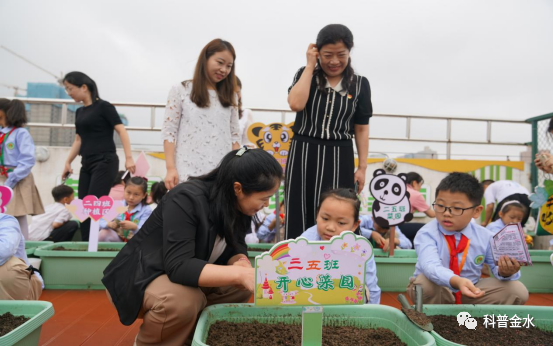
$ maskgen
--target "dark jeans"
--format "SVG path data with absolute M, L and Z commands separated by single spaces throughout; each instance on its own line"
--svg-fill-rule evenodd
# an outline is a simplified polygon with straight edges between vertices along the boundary
M 68 221 L 58 228 L 54 229 L 50 235 L 46 240 L 56 242 L 67 242 L 72 241 L 73 237 L 75 233 L 79 227 L 77 221 Z
M 116 153 L 106 153 L 102 154 L 96 154 L 83 157 L 81 163 L 81 167 L 79 179 L 78 195 L 81 200 L 88 195 L 93 195 L 99 198 L 108 195 L 113 184 L 119 168 L 119 160 Z M 81 223 L 81 227 L 82 241 L 89 241 L 90 223 L 90 218 Z

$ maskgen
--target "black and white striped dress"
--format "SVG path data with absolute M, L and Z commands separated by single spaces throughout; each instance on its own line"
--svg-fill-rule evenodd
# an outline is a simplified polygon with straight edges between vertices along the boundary
M 321 193 L 330 188 L 354 188 L 354 153 L 353 148 L 354 128 L 356 124 L 367 125 L 372 114 L 371 91 L 367 78 L 355 74 L 347 91 L 340 91 L 341 82 L 334 88 L 326 87 L 326 94 L 318 89 L 316 77 L 312 79 L 308 101 L 304 109 L 296 114 L 295 124 L 292 128 L 294 134 L 291 145 L 286 167 L 285 180 L 286 239 L 297 238 L 304 231 L 315 224 L 317 207 Z M 305 68 L 301 67 L 295 75 L 290 91 L 300 78 Z

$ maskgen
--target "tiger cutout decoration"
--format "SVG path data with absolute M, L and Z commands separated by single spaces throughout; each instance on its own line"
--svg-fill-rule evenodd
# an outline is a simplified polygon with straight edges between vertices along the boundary
M 281 165 L 284 169 L 290 149 L 290 145 L 293 134 L 291 128 L 294 123 L 285 124 L 279 123 L 266 124 L 258 122 L 251 125 L 248 129 L 248 138 L 250 142 L 255 144 L 259 148 L 264 150 L 273 156 Z

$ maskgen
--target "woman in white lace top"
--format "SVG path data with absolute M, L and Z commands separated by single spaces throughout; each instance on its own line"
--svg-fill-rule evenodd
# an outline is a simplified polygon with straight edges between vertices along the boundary
M 233 47 L 229 42 L 219 39 L 215 39 L 206 45 L 201 52 L 196 66 L 193 80 L 183 82 L 172 87 L 169 93 L 162 129 L 162 134 L 167 170 L 165 181 L 167 189 L 171 189 L 177 184 L 185 181 L 191 176 L 197 176 L 205 174 L 214 169 L 226 153 L 239 147 L 240 138 L 238 118 L 235 69 L 234 62 L 236 55 Z

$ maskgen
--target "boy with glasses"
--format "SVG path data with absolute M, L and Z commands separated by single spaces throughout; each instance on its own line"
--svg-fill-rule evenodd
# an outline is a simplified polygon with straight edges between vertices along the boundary
M 414 241 L 418 258 L 415 272 L 407 288 L 407 293 L 414 302 L 416 284 L 423 287 L 423 304 L 488 304 L 523 305 L 528 298 L 528 291 L 520 281 L 520 264 L 514 259 L 504 256 L 500 257 L 498 266 L 494 262 L 490 246 L 490 238 L 495 234 L 470 220 L 480 216 L 483 208 L 480 204 L 483 196 L 483 189 L 477 179 L 465 173 L 452 173 L 440 182 L 436 190 L 436 199 L 433 205 L 437 217 L 418 231 Z M 482 264 L 487 263 L 494 277 L 481 279 Z

